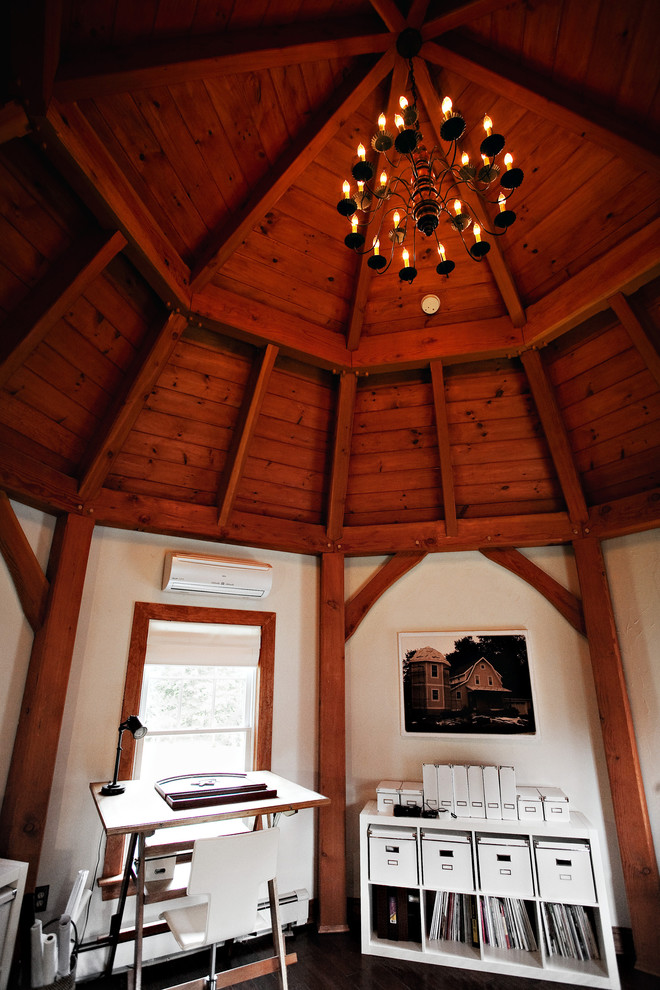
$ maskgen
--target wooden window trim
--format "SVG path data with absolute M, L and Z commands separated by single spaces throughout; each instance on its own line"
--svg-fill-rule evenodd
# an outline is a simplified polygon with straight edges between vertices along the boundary
M 272 726 L 276 613 L 145 602 L 135 602 L 120 722 L 138 712 L 142 688 L 149 626 L 151 619 L 188 622 L 256 626 L 261 627 L 261 640 L 258 666 L 257 687 L 258 713 L 254 743 L 253 769 L 270 770 L 272 754 Z M 107 839 L 103 871 L 99 884 L 102 888 L 104 900 L 118 896 L 124 857 L 124 837 L 116 836 Z M 132 778 L 135 758 L 135 741 L 130 733 L 125 733 L 119 769 L 119 780 Z

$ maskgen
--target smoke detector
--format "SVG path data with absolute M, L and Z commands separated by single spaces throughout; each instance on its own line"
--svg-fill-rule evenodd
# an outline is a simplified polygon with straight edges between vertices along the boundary
M 421 307 L 424 313 L 428 315 L 433 315 L 440 309 L 440 301 L 439 297 L 433 294 L 430 294 L 423 297 L 421 301 Z

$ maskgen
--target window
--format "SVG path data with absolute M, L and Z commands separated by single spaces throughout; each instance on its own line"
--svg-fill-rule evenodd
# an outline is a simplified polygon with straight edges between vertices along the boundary
M 438 701 L 439 699 L 439 690 L 437 689 L 433 689 L 432 692 L 432 700 L 434 701 Z
M 477 675 L 475 677 L 475 685 L 479 685 L 480 683 L 480 677 L 481 676 Z
M 121 721 L 138 712 L 150 731 L 138 744 L 127 731 L 123 737 L 119 779 L 141 776 L 159 777 L 200 770 L 243 769 L 270 769 L 271 756 L 275 629 L 275 613 L 136 602 L 135 607 L 121 715 Z M 122 871 L 123 839 L 110 837 L 107 842 L 102 884 L 104 897 L 117 897 L 118 885 L 114 878 Z M 218 766 L 200 765 L 201 751 Z M 222 663 L 218 663 L 218 651 L 223 652 Z
M 488 677 L 488 685 L 491 686 L 493 685 L 493 678 L 490 674 Z
M 431 667 L 431 675 L 434 679 L 438 677 L 438 665 L 436 664 L 432 664 Z
M 456 691 L 456 701 L 461 700 L 462 694 L 461 690 L 459 689 L 457 690 Z

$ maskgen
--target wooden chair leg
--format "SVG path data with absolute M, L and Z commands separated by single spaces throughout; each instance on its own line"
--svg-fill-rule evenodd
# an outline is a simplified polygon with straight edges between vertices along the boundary
M 283 932 L 282 933 L 277 884 L 276 878 L 268 882 L 270 903 L 271 921 L 274 949 L 279 961 L 279 973 L 281 990 L 288 990 L 287 966 Z

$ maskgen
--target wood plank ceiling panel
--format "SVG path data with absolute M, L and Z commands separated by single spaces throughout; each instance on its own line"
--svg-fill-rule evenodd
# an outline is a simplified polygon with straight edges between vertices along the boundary
M 334 376 L 321 372 L 311 377 L 302 372 L 296 364 L 285 359 L 274 369 L 255 430 L 255 436 L 247 458 L 243 477 L 238 489 L 235 506 L 238 510 L 320 524 L 324 507 L 324 492 L 328 484 L 329 454 L 334 412 Z
M 356 400 L 353 443 L 347 492 L 345 525 L 359 525 L 367 521 L 369 515 L 379 523 L 435 520 L 442 517 L 442 491 L 432 388 L 429 373 L 421 375 L 377 376 L 360 380 Z
M 517 362 L 501 362 L 488 365 L 448 368 L 446 377 L 447 411 L 454 477 L 457 515 L 464 517 L 555 511 L 564 507 L 560 489 L 526 379 Z

